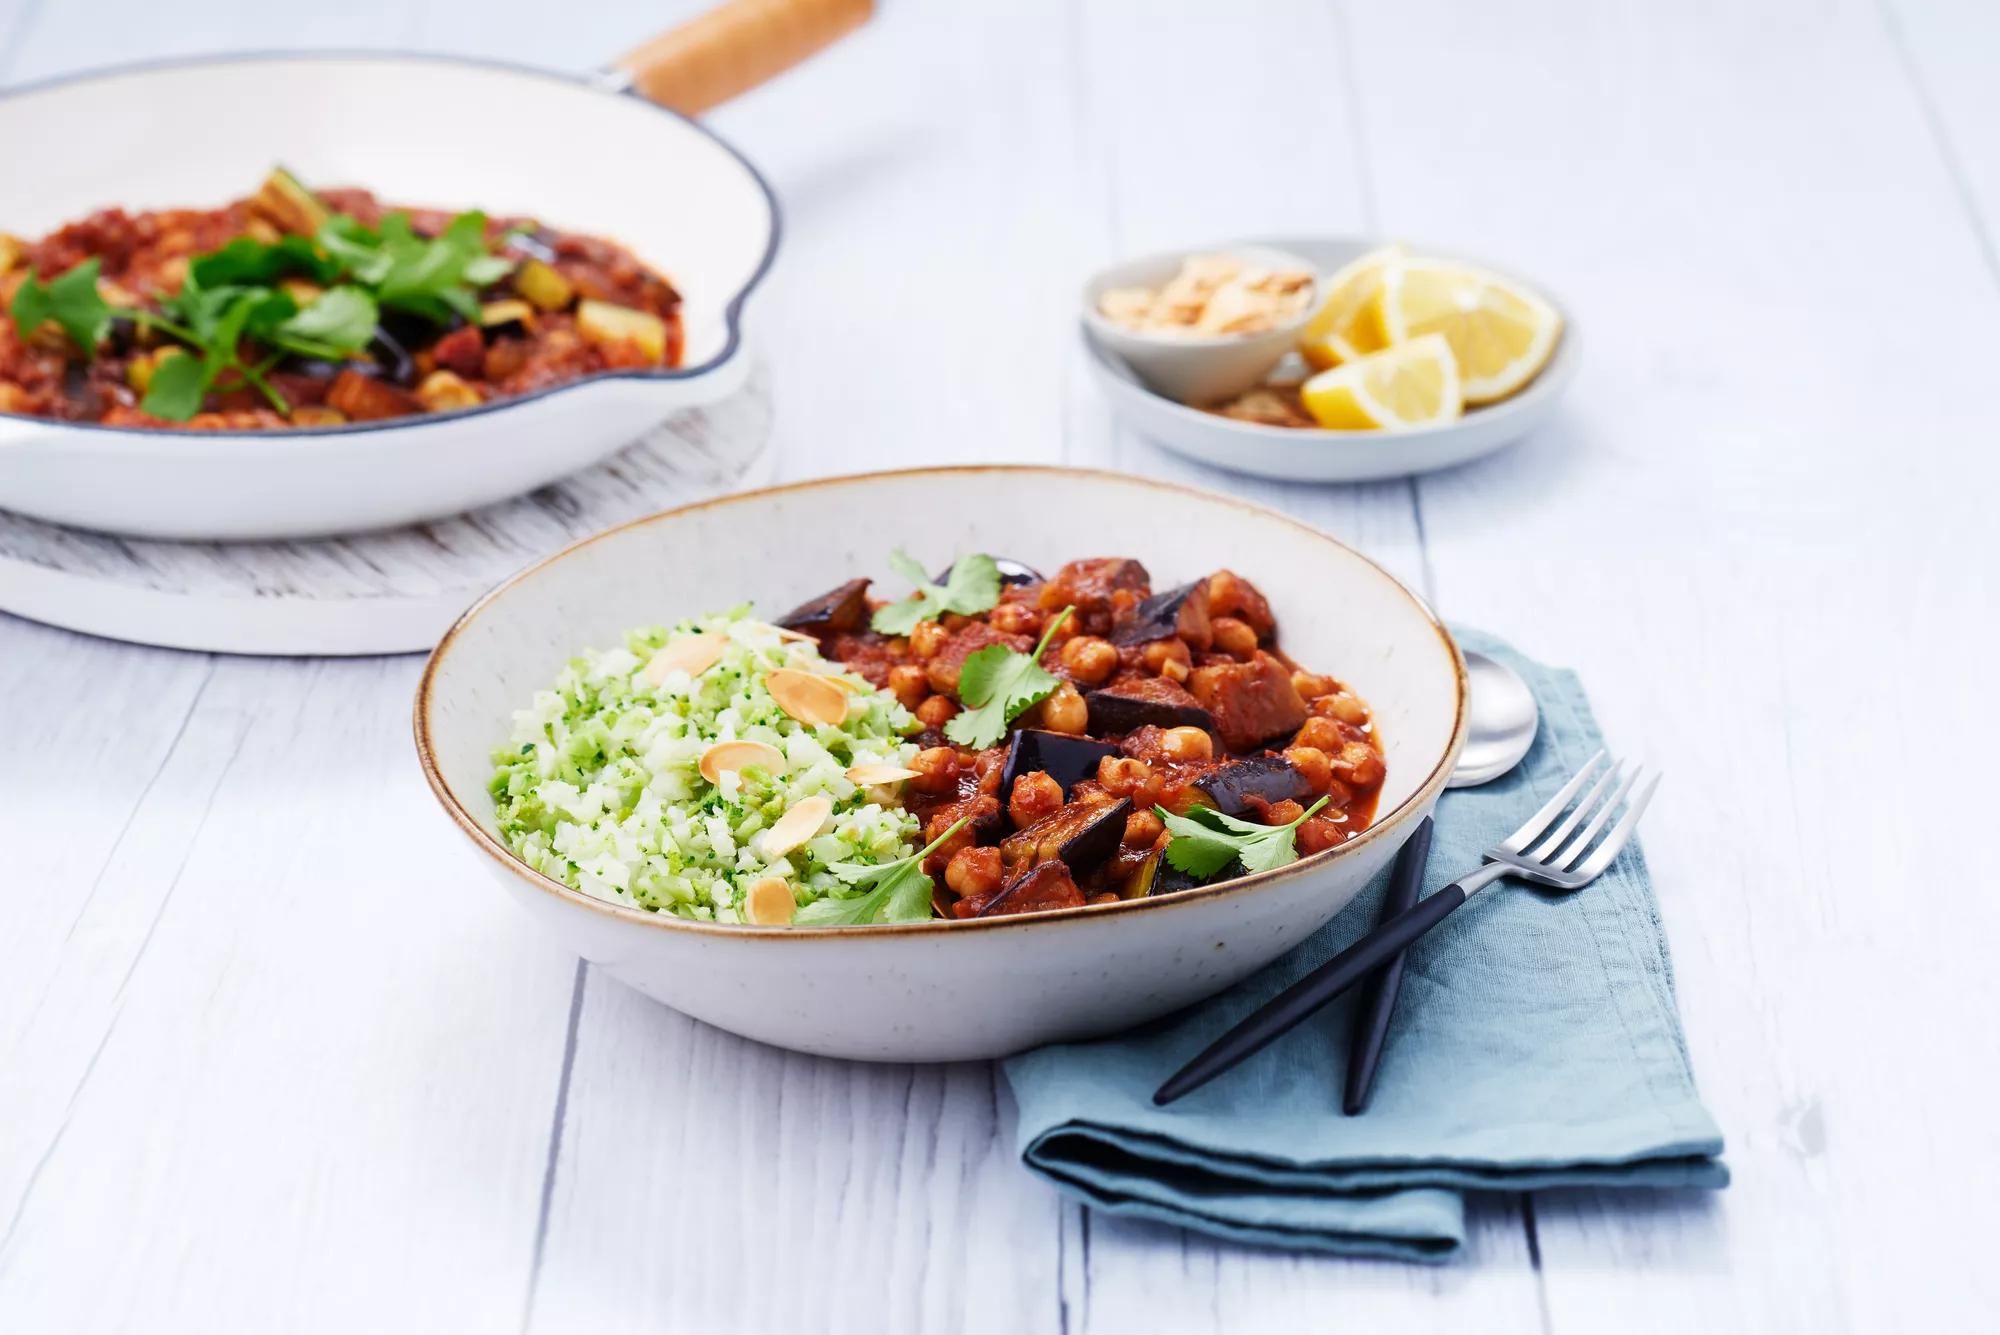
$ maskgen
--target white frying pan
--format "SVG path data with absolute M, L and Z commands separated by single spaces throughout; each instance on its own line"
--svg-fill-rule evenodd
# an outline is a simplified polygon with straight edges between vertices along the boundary
M 605 457 L 675 411 L 725 397 L 745 376 L 741 308 L 774 259 L 779 227 L 772 192 L 746 159 L 688 117 L 765 80 L 864 21 L 872 0 L 738 0 L 629 54 L 600 76 L 582 77 L 439 56 L 339 53 L 209 57 L 113 69 L 0 92 L 0 181 L 9 182 L 0 229 L 32 237 L 102 207 L 213 206 L 252 191 L 273 164 L 284 163 L 310 182 L 366 186 L 388 201 L 532 216 L 554 227 L 617 239 L 671 279 L 684 296 L 685 350 L 681 368 L 612 373 L 451 414 L 279 432 L 184 432 L 105 427 L 0 413 L 0 507 L 60 523 L 148 537 L 220 540 L 289 538 L 357 531 L 432 519 L 525 492 Z M 456 132 L 451 107 L 476 109 L 470 133 Z

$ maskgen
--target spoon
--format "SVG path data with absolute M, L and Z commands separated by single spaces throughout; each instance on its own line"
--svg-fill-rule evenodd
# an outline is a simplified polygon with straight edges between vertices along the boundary
M 1529 751 L 1538 729 L 1539 713 L 1533 694 L 1518 673 L 1486 655 L 1468 651 L 1464 653 L 1469 685 L 1468 738 L 1446 787 L 1459 788 L 1485 784 L 1511 771 Z M 1356 1015 L 1342 1110 L 1353 1116 L 1365 1108 L 1399 990 L 1404 957 L 1401 953 L 1380 968 L 1365 986 Z M 1382 922 L 1410 909 L 1419 897 L 1430 846 L 1431 820 L 1428 816 L 1399 851 L 1381 913 Z
M 1524 680 L 1513 670 L 1482 653 L 1464 652 L 1469 684 L 1469 717 L 1467 742 L 1446 785 L 1448 789 L 1475 786 L 1492 781 L 1512 770 L 1528 752 L 1538 731 L 1538 705 Z

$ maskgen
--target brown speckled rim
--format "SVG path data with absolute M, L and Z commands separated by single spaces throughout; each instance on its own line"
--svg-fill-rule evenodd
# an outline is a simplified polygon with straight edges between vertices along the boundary
M 1279 882 L 1306 876 L 1405 825 L 1441 793 L 1463 747 L 1468 725 L 1469 696 L 1466 663 L 1448 630 L 1421 597 L 1375 562 L 1322 531 L 1278 511 L 1210 491 L 1103 470 L 1030 465 L 960 465 L 868 472 L 809 480 L 732 494 L 641 517 L 578 541 L 508 577 L 470 606 L 448 629 L 427 661 L 414 698 L 414 742 L 427 783 L 450 819 L 487 856 L 532 887 L 576 907 L 651 929 L 770 941 L 1054 929 L 1062 922 L 1119 915 L 1167 912 L 1178 906 L 1249 894 Z M 1409 601 L 1433 630 L 1452 663 L 1456 698 L 1453 727 L 1447 746 L 1423 782 L 1402 803 L 1351 841 L 1275 869 L 1162 896 L 989 918 L 855 926 L 774 928 L 702 921 L 613 903 L 571 888 L 530 868 L 476 821 L 441 774 L 430 732 L 432 694 L 437 673 L 464 631 L 516 586 L 584 547 L 634 528 L 665 522 L 696 512 L 758 502 L 770 497 L 824 489 L 864 487 L 878 481 L 983 475 L 1013 479 L 1046 481 L 1080 477 L 1199 499 L 1299 530 L 1364 563 Z

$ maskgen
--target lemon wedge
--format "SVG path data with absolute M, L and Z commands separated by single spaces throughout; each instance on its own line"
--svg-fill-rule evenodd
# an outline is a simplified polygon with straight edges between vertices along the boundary
M 1394 347 L 1363 356 L 1313 376 L 1300 389 L 1302 403 L 1322 427 L 1340 430 L 1406 430 L 1454 420 L 1462 415 L 1464 404 L 1456 359 L 1448 342 L 1441 334 L 1426 334 Z
M 1323 304 L 1300 333 L 1299 351 L 1308 363 L 1321 371 L 1386 347 L 1375 306 L 1381 289 L 1383 271 L 1406 254 L 1400 242 L 1366 253 L 1344 266 L 1327 280 Z
M 1434 259 L 1405 259 L 1384 267 L 1375 304 L 1379 336 L 1392 347 L 1432 334 L 1442 335 L 1455 355 L 1466 405 L 1493 403 L 1516 392 L 1545 367 L 1560 336 L 1562 323 L 1556 311 L 1540 297 L 1493 274 L 1462 264 Z

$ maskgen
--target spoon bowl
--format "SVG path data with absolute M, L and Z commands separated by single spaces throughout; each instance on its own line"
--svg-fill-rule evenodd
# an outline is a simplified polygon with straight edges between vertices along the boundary
M 1447 784 L 1449 788 L 1476 786 L 1497 779 L 1514 768 L 1530 749 L 1538 730 L 1539 714 L 1534 696 L 1522 678 L 1509 667 L 1485 655 L 1469 650 L 1464 651 L 1469 686 L 1469 718 L 1467 743 Z

